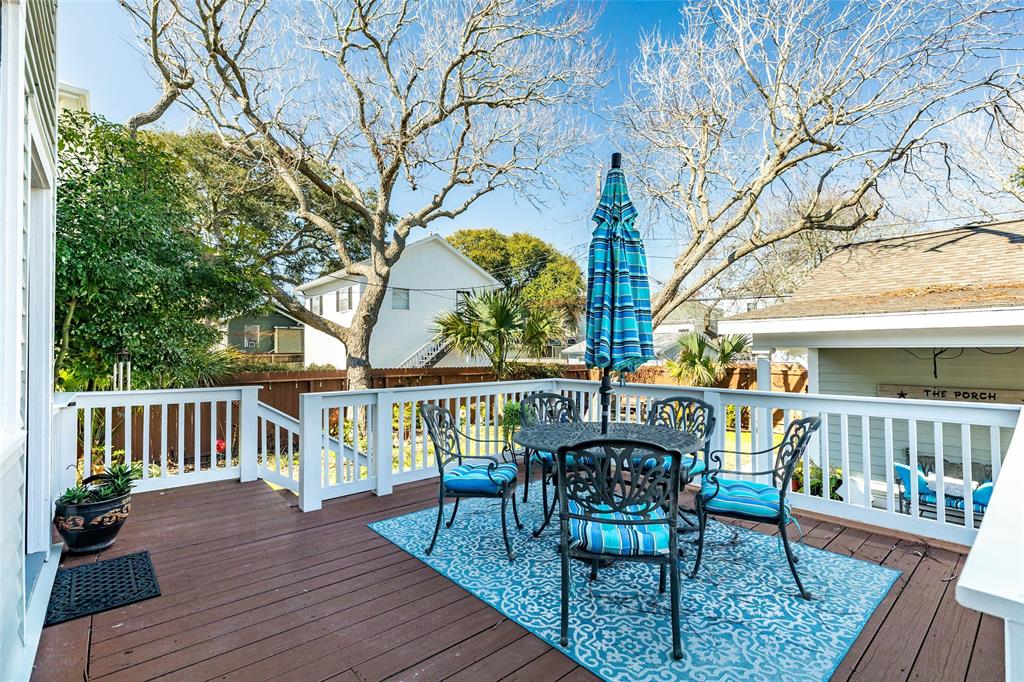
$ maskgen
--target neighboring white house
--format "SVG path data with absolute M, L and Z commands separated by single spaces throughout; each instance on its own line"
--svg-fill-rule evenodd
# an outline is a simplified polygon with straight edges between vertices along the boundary
M 463 298 L 472 291 L 500 287 L 500 282 L 436 234 L 410 244 L 392 269 L 388 287 L 379 316 L 371 337 L 370 361 L 373 368 L 487 365 L 484 359 L 467 357 L 453 351 L 436 339 L 433 330 L 434 319 L 442 312 L 455 310 Z M 302 285 L 297 289 L 305 296 L 306 307 L 328 319 L 346 326 L 350 325 L 353 313 L 367 285 L 366 278 L 350 275 L 341 270 Z M 340 341 L 306 325 L 304 329 L 305 364 L 329 364 L 341 369 L 347 368 L 347 351 Z
M 52 385 L 54 256 L 56 157 L 56 2 L 52 0 L 6 0 L 0 4 L 0 388 L 0 615 L 0 680 L 28 680 L 60 554 L 60 545 L 51 546 L 51 520 L 54 479 L 51 442 L 53 403 Z
M 782 349 L 807 355 L 809 393 L 1022 404 L 1024 394 L 1024 222 L 1008 222 L 951 229 L 859 243 L 837 249 L 816 268 L 801 287 L 784 303 L 743 313 L 719 322 L 719 332 L 751 334 L 755 353 Z M 942 440 L 942 458 L 956 466 L 966 438 L 955 425 L 946 425 Z M 916 442 L 923 461 L 935 461 L 935 432 L 921 429 Z M 987 456 L 989 435 L 976 428 L 967 439 L 978 453 L 974 460 Z M 891 425 L 904 448 L 910 448 L 907 421 L 895 420 Z M 868 421 L 871 442 L 880 441 L 885 424 Z M 851 420 L 847 427 L 857 439 L 862 428 L 862 420 Z M 974 481 L 984 481 L 991 470 L 976 466 Z M 859 465 L 859 448 L 852 447 L 851 468 Z M 840 425 L 832 423 L 833 436 Z

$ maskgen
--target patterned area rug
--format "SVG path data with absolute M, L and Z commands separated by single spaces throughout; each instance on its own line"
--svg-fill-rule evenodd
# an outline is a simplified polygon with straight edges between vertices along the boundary
M 800 599 L 777 538 L 711 521 L 700 577 L 692 581 L 684 573 L 691 566 L 696 548 L 684 534 L 681 623 L 684 659 L 672 659 L 668 594 L 658 594 L 658 568 L 621 560 L 600 571 L 597 583 L 589 581 L 589 566 L 572 561 L 570 644 L 565 654 L 606 680 L 691 680 L 695 681 L 756 680 L 828 680 L 900 573 L 884 567 L 800 544 L 796 548 L 802 578 L 816 599 L 809 602 Z M 506 560 L 500 529 L 498 500 L 463 500 L 453 528 L 443 528 L 432 556 L 424 555 L 434 527 L 436 508 L 368 524 L 371 528 L 553 646 L 559 648 L 560 564 L 556 549 L 558 533 L 557 519 L 535 540 L 529 531 L 541 522 L 540 491 L 535 482 L 527 505 L 519 505 L 525 530 L 515 531 L 509 509 L 510 535 L 518 558 L 511 564 Z

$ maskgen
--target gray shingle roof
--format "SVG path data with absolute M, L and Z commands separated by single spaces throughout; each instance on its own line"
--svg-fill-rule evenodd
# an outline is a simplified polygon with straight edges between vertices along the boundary
M 948 229 L 858 243 L 841 247 L 827 257 L 788 300 L 780 304 L 735 315 L 731 320 L 769 319 L 947 310 L 998 307 L 1024 307 L 1024 221 Z

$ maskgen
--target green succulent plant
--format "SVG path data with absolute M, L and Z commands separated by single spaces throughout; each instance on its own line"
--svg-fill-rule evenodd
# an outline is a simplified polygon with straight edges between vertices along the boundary
M 102 473 L 96 483 L 92 485 L 78 485 L 67 489 L 57 500 L 57 504 L 79 504 L 105 501 L 118 498 L 130 493 L 135 481 L 141 478 L 142 472 L 141 464 L 137 463 L 128 464 L 124 463 L 113 464 Z
M 58 498 L 57 503 L 69 505 L 80 504 L 91 500 L 93 490 L 86 486 L 78 486 L 70 487 Z

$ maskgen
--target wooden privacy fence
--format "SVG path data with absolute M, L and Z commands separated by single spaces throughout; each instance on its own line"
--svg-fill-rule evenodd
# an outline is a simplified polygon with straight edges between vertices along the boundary
M 293 417 L 299 416 L 300 395 L 307 393 L 334 392 L 349 390 L 346 370 L 321 370 L 315 371 L 258 372 L 237 374 L 226 383 L 237 386 L 259 386 L 259 401 Z M 385 368 L 371 371 L 371 389 L 382 389 L 450 385 L 494 382 L 499 380 L 490 367 L 454 367 L 415 369 Z M 568 365 L 561 367 L 563 379 L 587 379 L 589 371 L 582 365 Z

